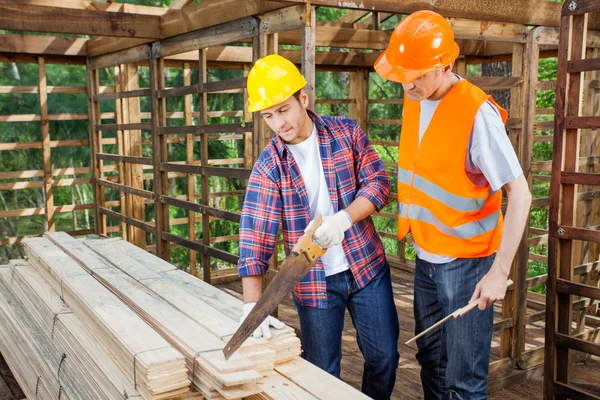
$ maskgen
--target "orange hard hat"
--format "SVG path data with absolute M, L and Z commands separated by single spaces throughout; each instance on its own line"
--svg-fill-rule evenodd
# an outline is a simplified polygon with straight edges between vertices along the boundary
M 444 17 L 432 11 L 417 11 L 400 22 L 393 32 L 388 47 L 380 56 L 374 65 L 376 72 L 386 79 L 402 83 L 408 83 L 430 72 L 448 65 L 458 57 L 459 51 L 459 46 L 454 40 L 454 34 L 450 25 Z

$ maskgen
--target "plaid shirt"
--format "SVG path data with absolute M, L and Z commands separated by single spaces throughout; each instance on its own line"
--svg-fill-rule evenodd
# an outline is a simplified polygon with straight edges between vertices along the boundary
M 274 135 L 258 159 L 249 178 L 240 224 L 240 257 L 238 265 L 239 276 L 263 275 L 267 272 L 269 259 L 273 253 L 279 226 L 281 220 L 286 255 L 288 255 L 313 216 L 309 206 L 306 189 L 299 169 L 292 154 L 278 135 Z M 380 211 L 390 200 L 389 178 L 379 157 L 371 146 L 363 130 L 351 119 L 340 117 L 321 117 L 309 110 L 309 115 L 316 125 L 321 159 L 330 196 L 336 212 L 349 206 L 359 195 L 369 200 Z M 362 288 L 374 277 L 385 264 L 384 247 L 370 217 L 355 224 L 346 232 L 342 245 L 358 287 Z M 327 308 L 326 277 L 321 259 L 294 289 L 294 297 L 301 305 L 322 308 Z

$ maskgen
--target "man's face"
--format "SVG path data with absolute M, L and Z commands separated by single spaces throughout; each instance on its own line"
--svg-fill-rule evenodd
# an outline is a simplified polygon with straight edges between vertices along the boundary
M 444 70 L 435 70 L 424 75 L 407 84 L 402 84 L 405 92 L 408 98 L 413 101 L 421 101 L 432 96 L 435 91 L 441 86 L 444 75 Z
M 301 142 L 308 138 L 311 132 L 306 132 L 306 124 L 310 118 L 306 111 L 308 104 L 308 96 L 302 89 L 299 100 L 293 95 L 285 101 L 272 107 L 265 109 L 260 112 L 268 126 L 285 142 L 293 145 Z

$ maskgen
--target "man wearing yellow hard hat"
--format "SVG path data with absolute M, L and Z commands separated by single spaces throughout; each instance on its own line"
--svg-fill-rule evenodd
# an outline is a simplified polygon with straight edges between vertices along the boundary
M 322 225 L 314 232 L 313 241 L 327 250 L 310 272 L 294 289 L 293 297 L 300 319 L 302 340 L 307 360 L 339 378 L 344 317 L 347 308 L 357 331 L 357 341 L 365 359 L 362 392 L 375 399 L 389 399 L 394 385 L 399 356 L 397 347 L 399 324 L 391 287 L 390 268 L 386 260 L 383 246 L 370 216 L 374 212 L 383 208 L 389 201 L 389 179 L 383 164 L 360 127 L 350 118 L 320 116 L 308 109 L 308 95 L 303 89 L 307 82 L 291 62 L 277 54 L 257 60 L 248 77 L 249 112 L 259 112 L 275 134 L 258 159 L 249 178 L 240 224 L 240 247 L 239 274 L 242 278 L 244 299 L 244 319 L 262 294 L 262 276 L 267 272 L 269 259 L 273 253 L 280 222 L 287 255 L 315 216 L 323 216 Z M 269 325 L 278 328 L 282 324 L 273 317 L 268 317 L 254 335 L 270 337 Z
M 481 90 L 451 71 L 459 50 L 452 30 L 445 18 L 431 11 L 418 11 L 401 21 L 392 34 L 388 47 L 375 64 L 375 69 L 382 77 L 402 84 L 405 96 L 398 162 L 398 236 L 400 240 L 411 232 L 416 254 L 414 310 L 416 333 L 420 333 L 457 309 L 477 299 L 479 309 L 458 319 L 451 320 L 417 340 L 419 362 L 425 399 L 487 399 L 487 379 L 493 323 L 493 302 L 504 297 L 508 275 L 527 220 L 531 198 L 527 182 L 505 130 L 506 112 Z M 508 204 L 504 219 L 501 211 L 502 189 L 507 192 Z

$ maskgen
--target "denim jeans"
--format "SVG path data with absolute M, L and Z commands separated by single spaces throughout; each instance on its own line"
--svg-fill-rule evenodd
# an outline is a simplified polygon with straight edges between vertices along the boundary
M 488 307 L 484 312 L 477 309 L 464 316 L 450 320 L 423 337 L 417 340 L 418 352 L 416 357 L 421 367 L 421 378 L 425 399 L 465 399 L 474 400 L 487 398 L 487 381 L 493 325 L 493 307 Z M 457 309 L 468 304 L 476 285 L 489 270 L 493 262 L 495 255 L 482 258 L 468 259 L 459 259 L 443 264 L 433 264 L 417 258 L 414 282 L 415 298 L 414 296 L 415 333 L 418 334 Z
M 362 384 L 362 392 L 368 396 L 377 400 L 390 398 L 395 382 L 399 358 L 398 346 L 399 330 L 399 322 L 391 285 L 390 267 L 386 264 L 364 288 L 357 290 L 353 275 L 350 270 L 326 278 L 328 302 L 328 308 L 303 307 L 295 301 L 300 320 L 302 340 L 306 358 L 310 362 L 340 379 L 340 365 L 342 354 L 342 335 L 345 311 L 347 307 L 357 332 L 357 342 L 365 360 Z

